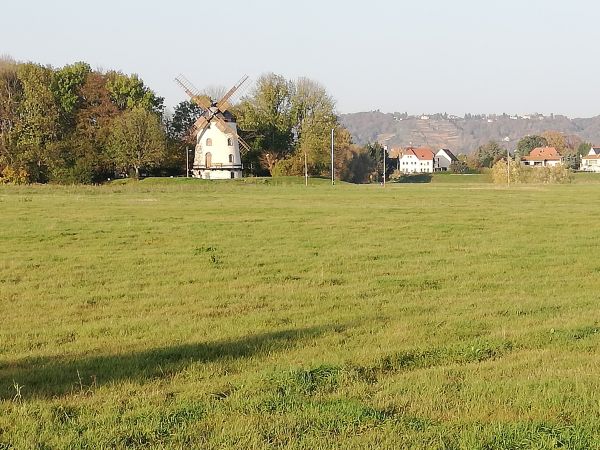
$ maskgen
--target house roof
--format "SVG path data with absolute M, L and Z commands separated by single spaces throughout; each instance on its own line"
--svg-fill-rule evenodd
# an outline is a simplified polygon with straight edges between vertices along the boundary
M 584 159 L 589 159 L 591 160 L 596 159 L 600 159 L 600 154 L 592 154 L 590 155 L 586 155 L 581 158 Z
M 434 154 L 431 149 L 430 149 L 426 147 L 416 148 L 412 148 L 410 147 L 405 150 L 404 154 L 406 155 L 410 155 L 411 154 L 415 156 L 420 160 L 433 160 L 435 155 Z
M 436 155 L 440 153 L 440 152 L 444 152 L 448 157 L 450 160 L 451 161 L 458 161 L 458 158 L 448 149 L 440 149 L 437 153 Z
M 538 147 L 531 151 L 529 155 L 522 158 L 522 159 L 532 161 L 539 161 L 556 160 L 561 161 L 561 156 L 558 152 L 555 147 Z
M 594 146 L 592 146 L 590 150 L 589 155 L 599 155 L 600 153 L 600 147 Z

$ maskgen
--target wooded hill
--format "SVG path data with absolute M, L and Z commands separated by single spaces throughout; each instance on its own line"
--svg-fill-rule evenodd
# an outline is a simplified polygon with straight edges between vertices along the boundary
M 458 117 L 445 114 L 438 114 L 427 116 L 409 116 L 405 113 L 383 113 L 379 111 L 345 114 L 340 116 L 341 122 L 351 133 L 355 142 L 360 145 L 377 141 L 391 146 L 424 145 L 434 148 L 450 148 L 454 153 L 472 154 L 479 146 L 492 140 L 505 141 L 505 145 L 514 148 L 521 137 L 528 135 L 540 134 L 549 130 L 559 131 L 568 135 L 575 135 L 585 141 L 595 144 L 600 142 L 600 117 L 571 119 L 561 115 L 544 116 L 537 114 L 526 116 L 492 115 L 472 115 L 468 114 L 464 117 Z

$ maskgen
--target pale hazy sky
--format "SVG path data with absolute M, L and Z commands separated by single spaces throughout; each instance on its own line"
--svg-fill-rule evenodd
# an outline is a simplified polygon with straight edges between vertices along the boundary
M 186 97 L 171 80 L 181 71 L 198 87 L 234 84 L 244 73 L 255 79 L 264 72 L 274 72 L 289 78 L 304 76 L 321 82 L 336 100 L 339 113 L 379 109 L 384 112 L 403 111 L 417 114 L 425 112 L 472 113 L 562 113 L 576 118 L 600 115 L 600 2 L 589 0 L 427 0 L 403 1 L 305 0 L 294 2 L 270 0 L 193 1 L 189 0 L 153 1 L 0 0 L 0 54 L 8 54 L 17 59 L 59 66 L 81 60 L 101 68 L 139 74 L 171 107 Z

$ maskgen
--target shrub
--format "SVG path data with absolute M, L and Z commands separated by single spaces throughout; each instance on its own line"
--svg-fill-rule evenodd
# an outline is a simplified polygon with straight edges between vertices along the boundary
M 572 177 L 571 171 L 564 165 L 560 165 L 549 167 L 527 167 L 521 164 L 520 161 L 510 160 L 510 182 L 516 184 L 545 184 L 568 183 L 571 181 Z M 492 179 L 495 184 L 507 184 L 507 165 L 506 160 L 500 160 L 494 164 L 491 171 L 492 175 Z
M 29 181 L 29 174 L 27 170 L 23 168 L 14 168 L 10 166 L 6 166 L 0 173 L 0 183 L 9 184 L 27 184 Z

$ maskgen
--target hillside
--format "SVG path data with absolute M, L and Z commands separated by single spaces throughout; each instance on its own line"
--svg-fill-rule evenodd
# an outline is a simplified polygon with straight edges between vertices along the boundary
M 427 116 L 410 116 L 398 113 L 384 113 L 377 111 L 346 114 L 341 115 L 341 121 L 351 132 L 356 143 L 363 145 L 375 141 L 385 142 L 390 146 L 425 145 L 435 148 L 450 148 L 456 153 L 471 153 L 479 146 L 491 140 L 504 141 L 512 148 L 523 135 L 538 134 L 548 130 L 556 130 L 569 135 L 576 135 L 585 141 L 593 143 L 600 143 L 600 115 L 593 118 L 573 119 L 560 115 L 546 116 L 536 114 L 530 116 L 484 115 L 459 117 L 442 114 Z

